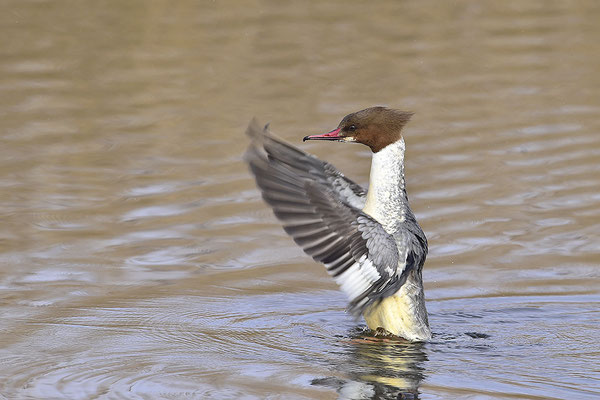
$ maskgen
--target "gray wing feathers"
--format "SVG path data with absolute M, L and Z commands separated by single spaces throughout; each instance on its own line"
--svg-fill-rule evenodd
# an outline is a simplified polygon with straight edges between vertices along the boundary
M 272 207 L 275 214 L 281 221 L 285 230 L 303 250 L 317 261 L 324 263 L 330 275 L 334 277 L 350 300 L 349 310 L 356 314 L 372 303 L 392 293 L 392 286 L 400 287 L 397 271 L 400 258 L 395 239 L 383 229 L 381 225 L 354 205 L 361 202 L 356 199 L 365 194 L 360 187 L 346 178 L 332 166 L 309 155 L 275 137 L 253 121 L 246 132 L 253 139 L 245 157 L 260 189 L 264 200 Z
M 251 146 L 255 146 L 257 149 L 261 148 L 267 154 L 269 159 L 274 159 L 284 163 L 294 173 L 303 176 L 310 177 L 312 180 L 317 181 L 332 189 L 337 197 L 356 208 L 363 209 L 366 199 L 366 190 L 345 176 L 329 163 L 320 160 L 314 156 L 304 152 L 270 133 L 267 126 L 261 128 L 257 121 L 253 119 L 247 129 L 246 134 L 251 138 L 252 142 Z

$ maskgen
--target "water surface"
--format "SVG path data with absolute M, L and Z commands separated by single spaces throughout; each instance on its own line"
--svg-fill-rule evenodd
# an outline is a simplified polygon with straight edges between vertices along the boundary
M 1 14 L 0 75 L 0 190 L 0 313 L 0 393 L 7 399 L 176 399 L 390 399 L 403 398 L 591 399 L 600 397 L 600 94 L 600 8 L 595 1 L 411 2 L 177 2 L 153 0 L 141 2 L 7 1 Z M 405 131 L 407 182 L 412 205 L 431 245 L 424 275 L 433 340 L 425 344 L 373 340 L 361 322 L 344 313 L 345 299 L 323 268 L 304 255 L 286 235 L 262 201 L 241 158 L 247 143 L 242 131 L 255 115 L 281 136 L 327 160 L 361 184 L 367 184 L 370 154 L 359 145 L 299 142 L 304 135 L 332 130 L 343 115 L 378 103 L 417 112 Z

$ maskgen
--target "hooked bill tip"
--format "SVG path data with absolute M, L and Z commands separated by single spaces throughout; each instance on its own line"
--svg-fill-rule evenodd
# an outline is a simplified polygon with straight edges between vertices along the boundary
M 326 140 L 333 141 L 338 140 L 342 138 L 339 134 L 340 134 L 341 128 L 337 128 L 333 130 L 324 134 L 312 135 L 305 136 L 302 141 L 311 140 Z

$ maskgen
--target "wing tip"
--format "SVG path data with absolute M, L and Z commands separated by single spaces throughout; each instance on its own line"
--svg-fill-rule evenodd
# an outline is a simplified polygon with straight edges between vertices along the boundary
M 246 151 L 243 156 L 244 161 L 251 166 L 259 160 L 264 161 L 266 160 L 266 152 L 264 147 L 265 137 L 268 137 L 270 122 L 263 126 L 256 117 L 253 117 L 249 123 L 245 132 L 246 136 L 250 138 L 250 143 Z
M 262 138 L 266 136 L 271 136 L 270 131 L 270 121 L 263 126 L 256 117 L 253 117 L 249 123 L 247 128 L 245 132 L 247 136 L 253 140 Z
M 263 136 L 268 132 L 268 130 L 270 123 L 268 123 L 261 128 L 261 124 L 256 117 L 253 117 L 249 123 L 247 128 L 245 132 L 247 136 L 253 139 L 261 138 Z

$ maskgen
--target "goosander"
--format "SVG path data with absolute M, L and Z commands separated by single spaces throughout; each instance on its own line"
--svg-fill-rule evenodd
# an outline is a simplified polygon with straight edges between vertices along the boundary
M 401 132 L 413 113 L 382 107 L 372 107 L 345 116 L 336 129 L 324 134 L 307 136 L 302 139 L 361 143 L 369 147 L 373 153 L 368 191 L 346 177 L 332 165 L 317 158 L 280 139 L 270 132 L 268 125 L 263 128 L 253 119 L 246 130 L 251 142 L 245 157 L 265 200 L 272 208 L 284 229 L 303 250 L 315 260 L 324 264 L 327 270 L 349 298 L 348 311 L 358 317 L 362 314 L 369 328 L 376 331 L 380 330 L 413 341 L 425 341 L 431 338 L 422 280 L 422 270 L 428 250 L 426 238 L 410 208 L 405 188 L 404 167 L 405 144 Z

